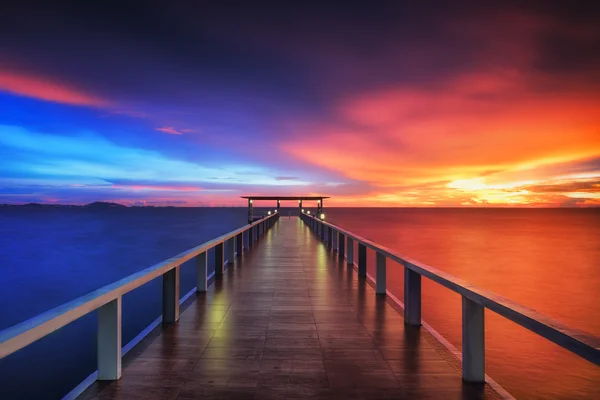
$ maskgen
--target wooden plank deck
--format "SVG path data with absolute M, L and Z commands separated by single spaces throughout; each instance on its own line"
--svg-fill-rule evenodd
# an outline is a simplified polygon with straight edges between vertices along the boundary
M 124 359 L 122 379 L 114 382 L 97 382 L 82 394 L 82 398 L 111 399 L 290 399 L 312 398 L 321 399 L 495 399 L 500 398 L 489 386 L 463 384 L 457 364 L 424 330 L 405 326 L 401 315 L 383 298 L 375 295 L 374 289 L 343 263 L 338 261 L 298 218 L 283 218 L 247 253 L 204 293 L 199 294 L 182 313 L 178 324 L 158 328 Z

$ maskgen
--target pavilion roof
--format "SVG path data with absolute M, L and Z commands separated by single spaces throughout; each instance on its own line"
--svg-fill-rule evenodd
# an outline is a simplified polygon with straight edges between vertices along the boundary
M 320 200 L 330 198 L 327 196 L 240 196 L 245 199 L 260 200 Z

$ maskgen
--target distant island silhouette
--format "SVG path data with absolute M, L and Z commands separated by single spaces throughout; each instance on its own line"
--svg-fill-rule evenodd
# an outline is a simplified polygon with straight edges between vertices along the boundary
M 101 209 L 128 208 L 128 206 L 122 204 L 111 202 L 107 202 L 97 201 L 84 205 L 76 205 L 54 204 L 33 203 L 19 204 L 1 204 L 0 207 L 40 208 L 78 208 Z M 135 207 L 155 207 L 153 206 L 132 206 Z

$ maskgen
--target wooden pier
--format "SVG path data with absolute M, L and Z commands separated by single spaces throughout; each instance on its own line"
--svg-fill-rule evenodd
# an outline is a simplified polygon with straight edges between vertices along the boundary
M 459 367 L 433 337 L 418 328 L 405 325 L 401 315 L 363 279 L 359 279 L 355 271 L 329 251 L 327 245 L 319 241 L 299 218 L 283 218 L 258 242 L 258 246 L 238 260 L 204 293 L 199 294 L 182 313 L 177 323 L 160 329 L 125 360 L 121 379 L 110 383 L 95 383 L 82 398 L 113 399 L 287 399 L 305 398 L 326 399 L 385 399 L 430 398 L 458 399 L 471 398 L 491 399 L 500 398 L 489 386 L 463 383 Z

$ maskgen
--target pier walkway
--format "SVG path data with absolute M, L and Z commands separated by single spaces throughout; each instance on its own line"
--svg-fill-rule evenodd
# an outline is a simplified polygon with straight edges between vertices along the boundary
M 253 246 L 234 262 L 207 290 L 191 297 L 183 306 L 178 322 L 157 328 L 124 358 L 121 379 L 114 381 L 97 381 L 79 397 L 87 399 L 322 399 L 493 399 L 501 397 L 486 384 L 467 384 L 461 379 L 460 364 L 431 336 L 422 328 L 407 325 L 393 303 L 375 294 L 375 289 L 350 266 L 341 260 L 298 218 L 282 218 Z

